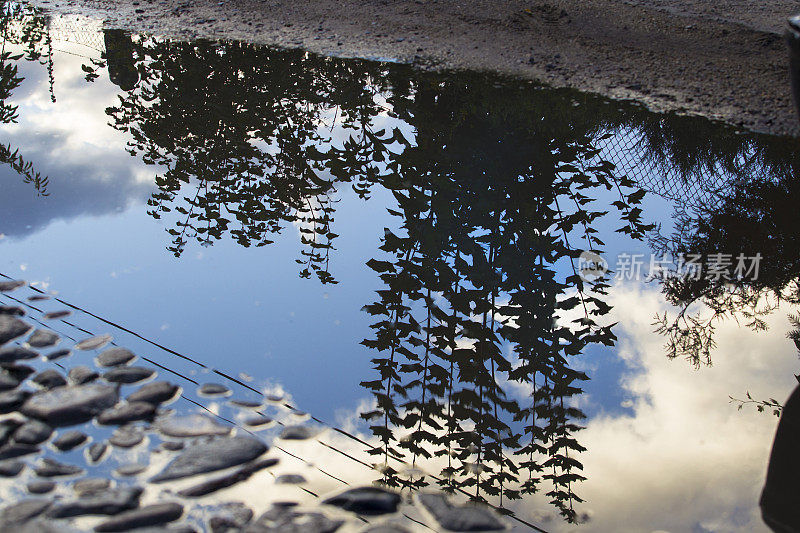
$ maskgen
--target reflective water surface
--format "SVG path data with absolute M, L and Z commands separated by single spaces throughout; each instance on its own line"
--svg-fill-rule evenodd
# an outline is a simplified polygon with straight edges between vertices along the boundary
M 143 503 L 171 498 L 186 503 L 187 522 L 204 529 L 213 513 L 234 513 L 220 502 L 242 501 L 259 515 L 277 500 L 313 505 L 339 490 L 375 482 L 403 494 L 403 511 L 390 519 L 413 531 L 440 527 L 410 495 L 437 489 L 492 505 L 519 531 L 765 531 L 757 505 L 781 403 L 797 383 L 798 298 L 797 173 L 800 153 L 796 140 L 745 133 L 700 118 L 650 113 L 639 106 L 480 73 L 426 71 L 405 65 L 323 57 L 235 42 L 183 42 L 101 28 L 97 21 L 69 17 L 49 19 L 18 4 L 5 4 L 1 96 L 0 274 L 31 284 L 0 295 L 0 305 L 25 307 L 28 323 L 44 331 L 8 342 L 32 347 L 46 357 L 23 361 L 39 370 L 92 366 L 105 347 L 74 348 L 75 343 L 105 333 L 140 357 L 131 366 L 151 369 L 182 389 L 182 398 L 123 428 L 148 434 L 144 442 L 86 463 L 81 450 L 58 454 L 51 447 L 22 457 L 33 466 L 42 454 L 86 467 L 78 476 L 112 476 L 119 485 L 146 484 Z M 184 421 L 191 428 L 214 422 L 271 443 L 278 463 L 229 488 L 195 500 L 170 483 L 149 483 L 171 457 L 160 443 L 171 439 L 168 408 L 180 415 L 204 412 L 208 418 Z M 2 489 L 5 504 L 27 497 L 25 484 L 39 477 L 31 466 Z M 81 427 L 98 444 L 114 432 L 96 420 Z M 383 518 L 343 516 L 342 530 L 357 530 Z M 302 439 L 279 438 L 286 427 L 306 428 Z M 45 356 L 60 347 L 72 352 L 52 361 Z M 98 519 L 82 518 L 71 525 L 94 528 Z M 55 495 L 68 500 L 71 488 L 58 485 Z M 52 349 L 45 330 L 61 338 Z M 256 408 L 271 421 L 252 421 Z M 122 465 L 134 475 L 111 474 Z

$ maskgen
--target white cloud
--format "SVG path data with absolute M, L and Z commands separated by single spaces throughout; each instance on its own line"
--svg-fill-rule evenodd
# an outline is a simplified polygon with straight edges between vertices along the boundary
M 723 532 L 766 531 L 757 506 L 777 418 L 751 409 L 738 410 L 727 398 L 750 391 L 757 397 L 785 399 L 794 387 L 797 364 L 796 349 L 784 336 L 789 327 L 784 308 L 769 317 L 770 331 L 758 334 L 730 322 L 720 324 L 717 330 L 717 348 L 713 353 L 714 365 L 696 370 L 684 360 L 667 360 L 662 337 L 653 332 L 652 317 L 666 306 L 655 288 L 632 285 L 616 286 L 610 297 L 620 342 L 615 351 L 628 368 L 619 378 L 628 411 L 621 413 L 603 413 L 589 420 L 577 439 L 588 449 L 580 457 L 587 480 L 575 487 L 576 493 L 587 501 L 575 507 L 588 521 L 581 525 L 564 524 L 542 494 L 530 497 L 513 505 L 519 516 L 541 525 L 549 531 L 640 532 L 718 531 Z M 354 462 L 344 461 L 330 450 L 304 449 L 304 457 L 352 483 L 368 483 L 378 475 Z M 330 431 L 322 440 L 369 463 L 376 461 L 365 454 L 363 446 Z M 370 401 L 362 401 L 354 412 L 337 411 L 337 422 L 351 432 L 361 428 L 356 415 L 369 407 Z M 429 472 L 437 472 L 440 465 L 428 463 L 417 465 Z
M 92 83 L 85 82 L 82 66 L 91 62 L 90 58 L 99 59 L 100 51 L 77 43 L 58 40 L 58 31 L 54 42 L 53 93 L 56 99 L 56 106 L 51 100 L 50 86 L 44 80 L 26 90 L 19 90 L 12 100 L 19 106 L 19 122 L 1 125 L 0 130 L 11 136 L 28 131 L 38 132 L 38 139 L 57 138 L 61 142 L 51 147 L 50 156 L 64 163 L 84 163 L 88 157 L 101 158 L 110 151 L 124 154 L 129 136 L 109 127 L 105 108 L 118 104 L 117 95 L 119 91 L 104 74 Z M 37 64 L 21 63 L 22 74 L 34 80 L 40 79 L 41 67 Z M 145 183 L 152 183 L 152 172 L 141 168 L 131 169 L 132 176 Z M 96 168 L 92 178 L 111 181 L 118 177 L 111 168 L 106 171 Z
M 630 369 L 621 379 L 620 386 L 628 393 L 633 414 L 601 415 L 589 421 L 578 439 L 589 450 L 581 455 L 587 480 L 575 489 L 587 501 L 580 508 L 590 513 L 591 521 L 580 530 L 625 532 L 630 531 L 766 531 L 757 506 L 777 418 L 748 408 L 740 411 L 728 401 L 728 395 L 743 395 L 747 389 L 756 397 L 787 398 L 795 383 L 792 373 L 797 371 L 796 349 L 784 336 L 789 327 L 784 309 L 769 317 L 770 331 L 758 334 L 731 322 L 721 323 L 716 333 L 718 347 L 713 353 L 713 366 L 695 370 L 684 360 L 669 360 L 664 356 L 663 338 L 653 332 L 652 320 L 655 313 L 665 308 L 658 291 L 626 284 L 610 292 L 615 317 L 618 321 L 619 353 Z M 548 526 L 562 532 L 576 528 L 553 521 Z

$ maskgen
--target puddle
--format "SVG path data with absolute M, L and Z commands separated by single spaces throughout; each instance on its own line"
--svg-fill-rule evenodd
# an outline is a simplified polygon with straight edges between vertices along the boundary
M 73 428 L 88 437 L 62 453 L 48 443 L 21 457 L 26 466 L 1 486 L 3 502 L 15 502 L 50 488 L 57 502 L 41 516 L 68 516 L 75 478 L 108 478 L 119 488 L 142 485 L 141 505 L 177 503 L 150 512 L 204 530 L 213 516 L 240 525 L 247 512 L 285 528 L 295 518 L 326 531 L 357 531 L 386 518 L 363 509 L 347 512 L 319 502 L 345 489 L 377 482 L 401 493 L 400 512 L 388 517 L 412 531 L 470 514 L 434 497 L 412 498 L 418 490 L 445 489 L 457 500 L 480 499 L 504 512 L 503 527 L 552 531 L 765 531 L 757 504 L 781 404 L 796 384 L 798 323 L 794 318 L 798 261 L 795 171 L 800 161 L 796 140 L 745 133 L 700 118 L 653 114 L 635 105 L 478 73 L 417 71 L 409 65 L 324 57 L 236 42 L 182 42 L 103 29 L 98 22 L 75 17 L 45 18 L 21 5 L 7 5 L 3 28 L 0 229 L 2 279 L 29 282 L 0 293 L 0 305 L 23 308 L 30 329 L 8 339 L 17 360 L 40 373 L 37 382 L 9 363 L 3 378 L 17 391 L 81 383 L 107 411 L 74 417 L 61 399 L 28 409 L 26 392 L 12 408 L 60 427 L 46 443 Z M 42 458 L 80 467 L 49 488 L 34 471 L 63 468 Z M 300 515 L 269 505 L 287 500 L 324 515 Z M 107 519 L 89 515 L 62 527 L 90 528 Z

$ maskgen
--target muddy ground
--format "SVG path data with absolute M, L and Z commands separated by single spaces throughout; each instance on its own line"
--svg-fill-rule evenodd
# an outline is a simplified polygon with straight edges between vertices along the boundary
M 798 135 L 800 131 L 790 96 L 786 47 L 781 37 L 787 16 L 800 11 L 796 0 L 728 0 L 713 2 L 703 0 L 221 0 L 35 0 L 39 5 L 57 12 L 100 15 L 108 26 L 183 38 L 204 37 L 241 39 L 286 47 L 299 47 L 326 54 L 392 59 L 442 67 L 488 69 L 533 79 L 557 86 L 567 86 L 615 97 L 641 100 L 656 110 L 671 110 L 704 115 L 756 131 Z

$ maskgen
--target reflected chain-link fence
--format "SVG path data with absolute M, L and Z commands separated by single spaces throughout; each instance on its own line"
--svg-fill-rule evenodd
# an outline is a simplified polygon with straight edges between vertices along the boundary
M 48 29 L 49 35 L 54 45 L 60 43 L 67 43 L 87 48 L 87 57 L 95 57 L 98 56 L 90 51 L 94 51 L 102 53 L 105 51 L 104 36 L 102 29 L 102 24 L 98 20 L 85 17 L 73 16 L 58 16 L 49 18 Z
M 687 173 L 682 171 L 668 159 L 654 157 L 651 152 L 647 150 L 643 133 L 634 128 L 621 128 L 611 132 L 613 135 L 597 144 L 603 149 L 599 157 L 614 164 L 618 175 L 626 175 L 645 190 L 668 200 L 680 203 L 686 207 L 696 208 L 711 205 L 718 201 L 719 195 L 742 178 L 720 167 L 713 169 L 701 167 Z

